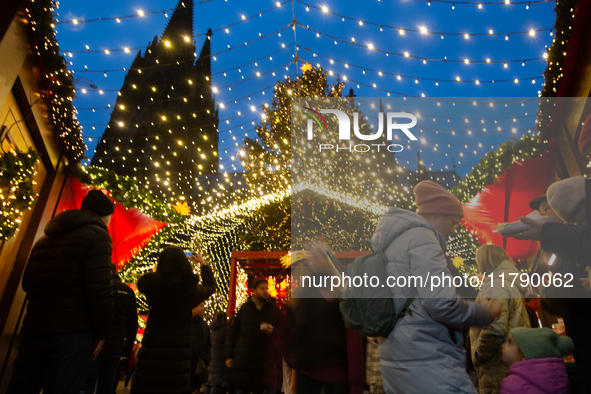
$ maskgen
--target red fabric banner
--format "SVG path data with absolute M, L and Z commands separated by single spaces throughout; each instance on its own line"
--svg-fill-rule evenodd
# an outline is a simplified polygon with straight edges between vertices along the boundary
M 119 269 L 141 250 L 150 239 L 154 235 L 167 225 L 158 221 L 145 214 L 138 209 L 134 208 L 127 209 L 121 204 L 115 202 L 115 210 L 108 227 L 111 236 L 113 241 L 113 250 L 112 261 Z M 66 210 L 75 209 L 79 209 L 83 199 L 89 190 L 95 188 L 83 184 L 75 178 L 70 177 L 67 181 L 61 196 L 56 213 L 56 215 Z M 105 191 L 106 195 L 110 197 L 109 193 Z
M 532 211 L 528 204 L 530 200 L 545 194 L 548 175 L 550 167 L 550 156 L 517 161 L 498 178 L 493 184 L 486 187 L 473 198 L 464 204 L 464 217 L 461 223 L 477 237 L 478 241 L 483 244 L 494 244 L 505 248 L 510 257 L 517 263 L 536 253 L 538 242 L 519 240 L 510 237 L 506 238 L 492 231 L 496 229 L 497 223 L 501 223 L 518 221 L 521 216 L 525 216 Z

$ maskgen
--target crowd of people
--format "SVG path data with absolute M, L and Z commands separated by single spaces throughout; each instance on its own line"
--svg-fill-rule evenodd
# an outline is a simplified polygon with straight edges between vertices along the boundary
M 140 345 L 133 348 L 137 330 L 137 310 L 134 292 L 119 279 L 111 258 L 112 244 L 107 228 L 114 204 L 101 191 L 89 191 L 80 210 L 64 211 L 49 222 L 43 238 L 36 243 L 23 276 L 23 289 L 27 292 L 28 304 L 19 337 L 20 341 L 8 393 L 113 393 L 118 382 L 117 374 L 120 363 L 134 355 L 133 374 L 129 374 L 131 394 L 189 393 L 234 394 L 447 393 L 591 393 L 591 361 L 589 261 L 591 242 L 591 181 L 579 176 L 551 184 L 545 195 L 533 200 L 529 205 L 552 223 L 521 218 L 530 228 L 514 236 L 519 239 L 540 240 L 542 251 L 552 255 L 551 271 L 574 274 L 574 287 L 570 289 L 549 286 L 541 297 L 544 310 L 564 319 L 565 336 L 549 328 L 540 328 L 537 316 L 526 303 L 532 289 L 525 288 L 520 281 L 501 280 L 521 273 L 502 247 L 482 244 L 476 251 L 476 262 L 481 273 L 487 273 L 478 292 L 469 286 L 391 287 L 392 297 L 400 319 L 387 337 L 365 337 L 346 326 L 337 299 L 318 289 L 315 297 L 297 298 L 297 292 L 281 311 L 269 296 L 268 280 L 259 277 L 251 283 L 252 295 L 229 321 L 224 311 L 218 311 L 209 326 L 203 318 L 205 301 L 218 289 L 212 270 L 200 256 L 201 275 L 196 274 L 183 249 L 168 246 L 160 253 L 155 271 L 142 275 L 136 289 L 145 295 L 149 310 L 147 325 Z M 372 240 L 387 260 L 387 274 L 394 276 L 457 276 L 457 271 L 445 254 L 446 239 L 453 234 L 465 214 L 457 198 L 435 182 L 423 181 L 414 188 L 417 212 L 391 207 L 379 221 Z M 566 358 L 574 354 L 574 368 L 567 368 Z

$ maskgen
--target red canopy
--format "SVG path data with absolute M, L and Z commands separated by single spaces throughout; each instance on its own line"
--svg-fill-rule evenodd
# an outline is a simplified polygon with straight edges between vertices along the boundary
M 167 225 L 154 219 L 135 208 L 126 209 L 123 205 L 115 202 L 115 210 L 108 227 L 111 236 L 113 241 L 113 250 L 112 261 L 119 269 L 129 261 L 149 240 L 154 235 L 162 228 Z M 76 178 L 69 177 L 61 195 L 56 214 L 72 209 L 79 209 L 82 201 L 88 190 L 94 187 L 81 184 Z M 106 193 L 110 198 L 110 193 Z
M 497 223 L 501 223 L 517 221 L 520 217 L 528 214 L 532 211 L 528 204 L 531 199 L 545 194 L 548 175 L 550 167 L 550 156 L 517 161 L 498 178 L 493 184 L 486 187 L 473 198 L 464 204 L 464 217 L 461 223 L 477 237 L 478 241 L 483 244 L 494 244 L 505 248 L 510 257 L 517 262 L 535 254 L 538 247 L 538 242 L 519 240 L 512 238 L 506 238 L 492 231 L 496 229 Z

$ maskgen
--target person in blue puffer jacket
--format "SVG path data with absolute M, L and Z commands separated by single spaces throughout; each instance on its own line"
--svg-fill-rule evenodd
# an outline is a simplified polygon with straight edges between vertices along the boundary
M 441 284 L 431 277 L 450 277 L 444 253 L 446 238 L 453 234 L 463 216 L 463 209 L 457 198 L 439 185 L 430 181 L 423 181 L 414 187 L 415 200 L 419 210 L 415 212 L 391 207 L 380 220 L 373 236 L 372 240 L 385 254 L 388 261 L 387 270 L 391 277 L 416 277 L 418 295 L 410 307 L 410 311 L 400 320 L 388 337 L 380 341 L 380 364 L 385 393 L 423 394 L 436 393 L 477 393 L 466 372 L 466 354 L 463 348 L 463 330 L 471 326 L 488 326 L 500 312 L 500 307 L 495 303 L 485 306 L 466 301 L 456 294 L 455 287 Z M 398 313 L 413 289 L 413 280 L 409 280 L 405 286 L 393 286 L 389 283 Z

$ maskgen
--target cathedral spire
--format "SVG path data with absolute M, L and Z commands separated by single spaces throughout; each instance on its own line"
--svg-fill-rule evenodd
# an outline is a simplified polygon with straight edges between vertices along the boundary
M 179 0 L 175 10 L 168 23 L 162 37 L 162 41 L 166 40 L 173 43 L 177 43 L 189 40 L 189 42 L 193 42 L 193 4 L 192 0 Z
M 211 66 L 212 68 L 211 59 L 211 43 L 212 31 L 210 27 L 207 32 L 207 35 L 198 58 L 195 63 L 195 67 L 198 72 L 205 76 L 209 77 L 208 81 L 211 81 Z

